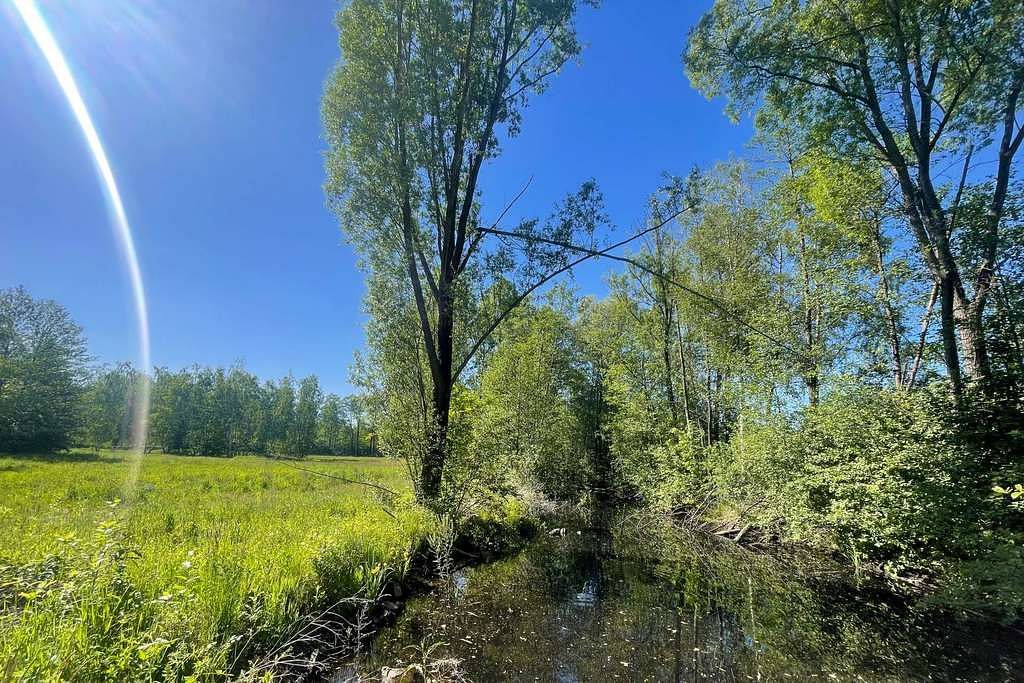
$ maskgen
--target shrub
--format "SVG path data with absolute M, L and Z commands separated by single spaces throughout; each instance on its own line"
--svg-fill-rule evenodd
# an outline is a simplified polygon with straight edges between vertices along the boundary
M 712 484 L 719 500 L 787 538 L 839 550 L 856 560 L 876 563 L 893 573 L 924 570 L 937 575 L 943 587 L 937 598 L 954 607 L 994 609 L 1009 618 L 1024 611 L 1024 511 L 1018 501 L 1024 499 L 1013 484 L 1019 477 L 1020 412 L 1014 406 L 969 396 L 962 409 L 955 409 L 943 386 L 932 390 L 912 393 L 864 389 L 837 392 L 790 420 L 781 418 L 745 420 L 731 440 L 710 450 L 707 461 Z
M 461 551 L 487 557 L 496 557 L 522 548 L 528 540 L 534 536 L 537 530 L 537 523 L 528 513 L 526 506 L 515 498 L 496 499 L 459 525 L 456 545 Z

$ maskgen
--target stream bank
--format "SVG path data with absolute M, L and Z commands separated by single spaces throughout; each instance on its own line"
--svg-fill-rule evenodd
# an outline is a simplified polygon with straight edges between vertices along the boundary
M 564 521 L 565 535 L 541 534 L 521 553 L 489 564 L 459 570 L 433 583 L 433 591 L 411 598 L 392 626 L 382 629 L 366 652 L 334 675 L 334 681 L 380 680 L 382 669 L 442 661 L 450 679 L 473 680 L 607 681 L 784 680 L 1019 680 L 1024 670 L 1024 639 L 1019 632 L 992 623 L 962 621 L 934 606 L 906 601 L 870 580 L 858 580 L 850 569 L 818 555 L 784 550 L 756 553 L 701 534 L 647 529 L 626 515 L 600 512 Z

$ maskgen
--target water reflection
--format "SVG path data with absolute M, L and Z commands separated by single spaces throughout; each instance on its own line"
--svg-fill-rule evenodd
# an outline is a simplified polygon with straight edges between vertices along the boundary
M 790 680 L 1017 680 L 1022 674 L 1024 644 L 1019 633 L 992 625 L 966 625 L 933 611 L 912 608 L 876 586 L 857 585 L 843 568 L 813 556 L 756 554 L 705 538 L 659 529 L 597 518 L 582 521 L 582 534 L 556 538 L 544 537 L 519 556 L 458 575 L 453 587 L 412 601 L 396 625 L 384 631 L 360 666 L 367 673 L 415 659 L 408 647 L 436 646 L 432 656 L 459 658 L 470 680 L 610 681 Z

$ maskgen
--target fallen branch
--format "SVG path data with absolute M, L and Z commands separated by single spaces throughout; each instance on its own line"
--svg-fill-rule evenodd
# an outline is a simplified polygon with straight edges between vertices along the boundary
M 362 480 L 358 480 L 313 469 L 303 467 L 285 462 L 285 457 L 277 455 L 273 459 L 286 466 L 296 470 L 345 482 L 346 483 L 356 484 L 377 489 L 392 496 L 398 496 L 398 493 L 382 485 L 373 482 Z

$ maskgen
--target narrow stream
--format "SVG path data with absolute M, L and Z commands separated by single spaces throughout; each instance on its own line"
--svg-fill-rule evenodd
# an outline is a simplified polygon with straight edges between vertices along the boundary
M 382 631 L 369 652 L 336 680 L 375 680 L 383 668 L 438 659 L 458 659 L 460 675 L 471 681 L 515 680 L 550 681 L 847 680 L 891 681 L 920 680 L 1024 680 L 1024 634 L 998 625 L 960 622 L 935 609 L 910 606 L 883 589 L 856 582 L 847 568 L 813 555 L 793 553 L 754 553 L 711 538 L 662 529 L 654 531 L 632 519 L 597 516 L 567 524 L 565 536 L 545 534 L 519 555 L 442 579 L 434 592 L 411 600 L 395 625 Z

